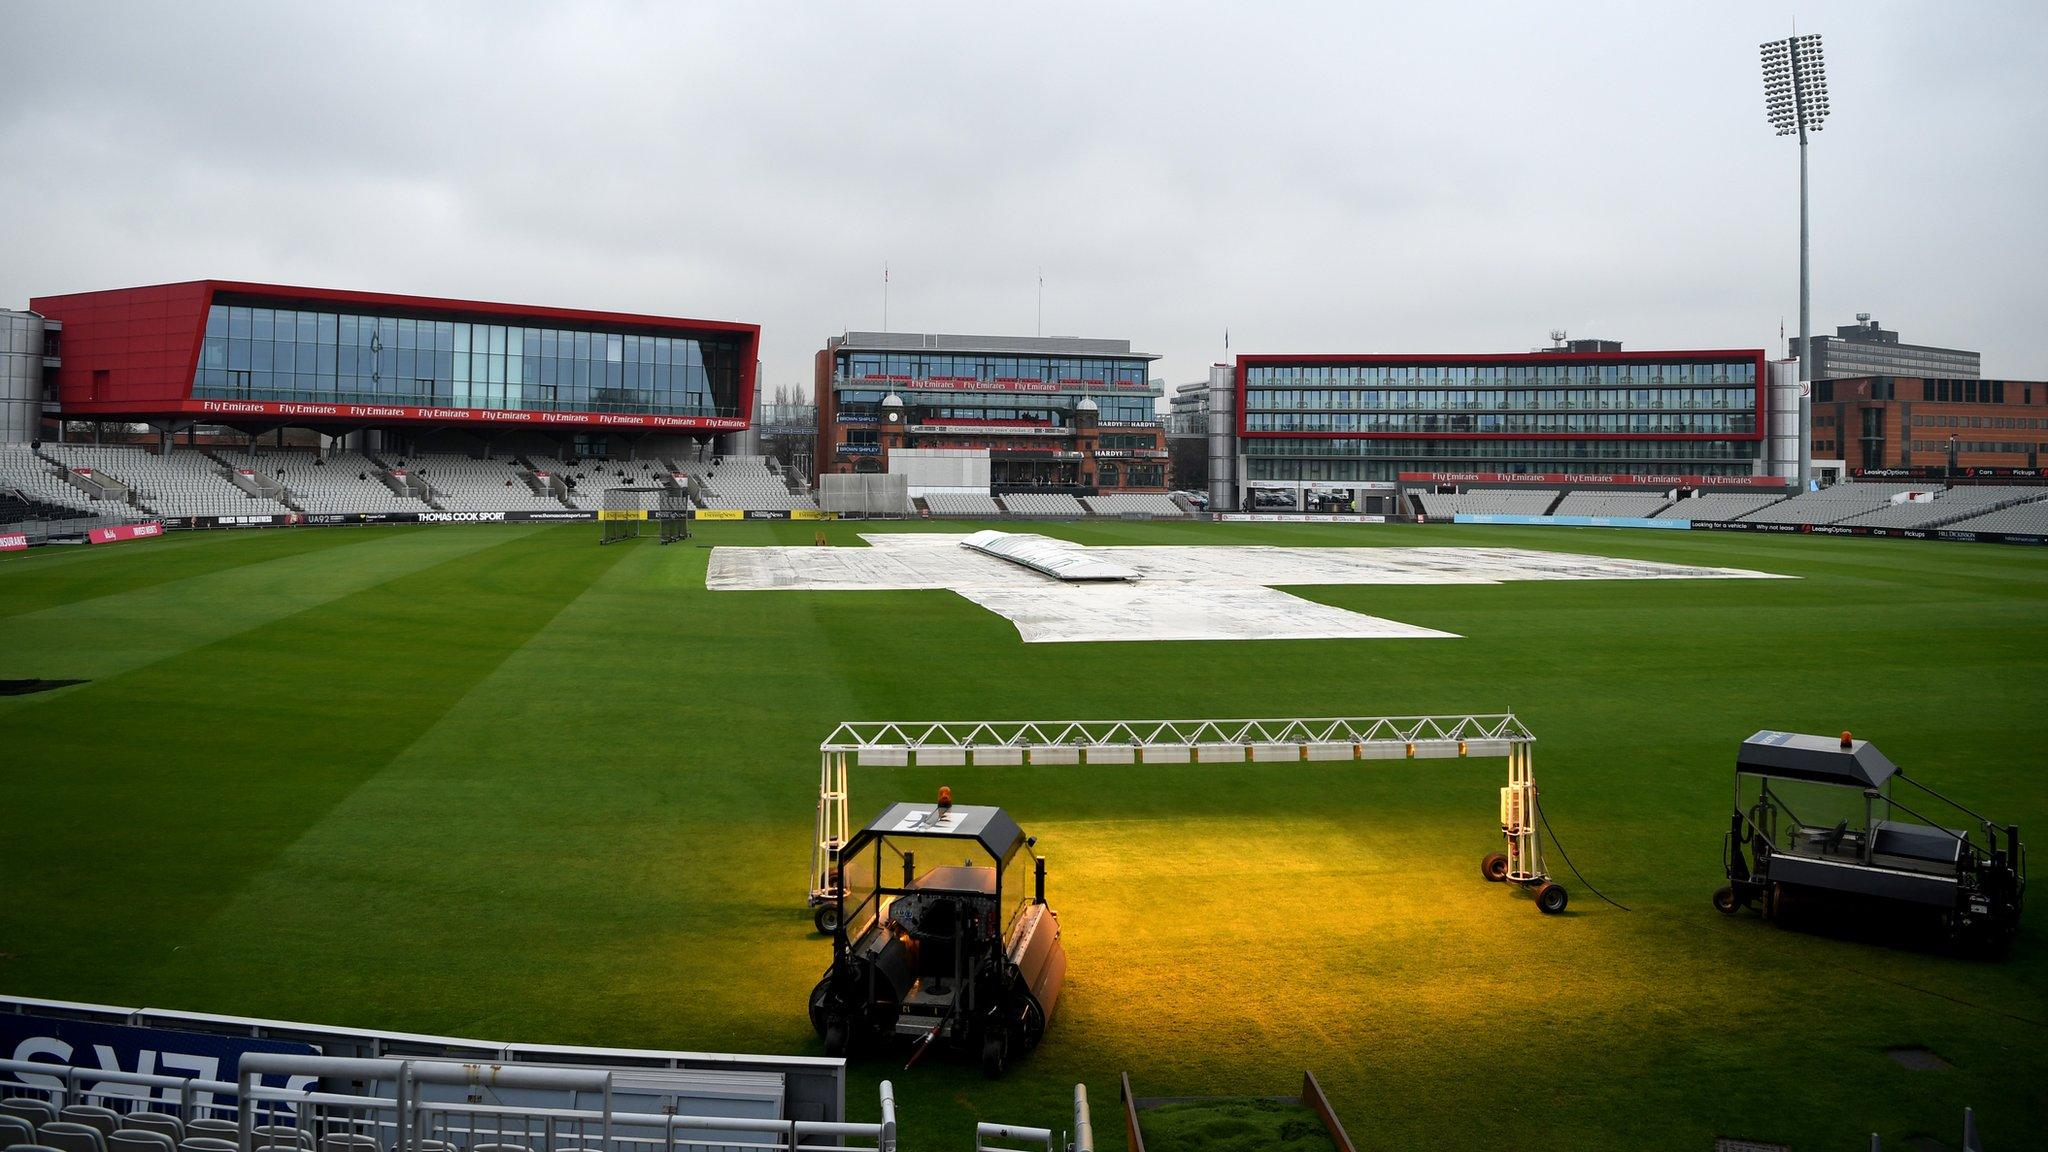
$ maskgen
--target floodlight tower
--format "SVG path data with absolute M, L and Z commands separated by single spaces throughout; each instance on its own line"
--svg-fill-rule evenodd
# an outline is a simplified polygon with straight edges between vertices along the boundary
M 1768 119 L 1779 136 L 1797 134 L 1800 150 L 1800 274 L 1799 443 L 1797 487 L 1805 491 L 1811 478 L 1811 410 L 1812 376 L 1807 144 L 1809 131 L 1820 131 L 1829 109 L 1821 36 L 1796 34 L 1788 38 L 1764 43 L 1760 47 Z

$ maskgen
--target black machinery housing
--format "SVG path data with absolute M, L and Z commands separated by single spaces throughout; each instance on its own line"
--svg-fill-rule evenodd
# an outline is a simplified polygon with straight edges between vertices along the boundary
M 1993 950 L 2008 944 L 2018 926 L 2026 880 L 2025 849 L 2015 825 L 2002 826 L 1914 781 L 1867 741 L 1761 730 L 1743 743 L 1737 760 L 1734 810 L 1724 841 L 1724 867 L 1729 884 L 1714 894 L 1715 907 L 1729 915 L 1760 901 L 1767 916 L 1775 910 L 1778 893 L 1786 888 L 1826 892 L 1936 910 L 1957 940 Z M 1897 794 L 1900 783 L 1911 787 L 1911 802 L 1968 826 L 1948 828 L 1911 806 Z
M 1015 821 L 999 807 L 898 803 L 853 836 L 834 856 L 833 964 L 810 996 L 810 1016 L 830 1055 L 845 1055 L 901 1037 L 917 1044 L 912 1058 L 934 1043 L 979 1056 L 986 1075 L 1000 1076 L 1014 1056 L 1037 1046 L 1057 1000 L 1067 966 L 1057 916 L 1045 903 L 1045 865 Z M 1028 897 L 1006 881 L 1011 865 L 1022 853 L 1034 863 L 1034 882 Z

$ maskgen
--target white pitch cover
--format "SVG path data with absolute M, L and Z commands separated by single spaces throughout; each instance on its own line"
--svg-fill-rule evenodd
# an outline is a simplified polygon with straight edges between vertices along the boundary
M 1785 579 L 1765 572 L 1512 548 L 1430 547 L 1121 546 L 1094 548 L 1034 534 L 987 531 L 969 535 L 917 532 L 864 534 L 867 547 L 719 547 L 712 551 L 705 582 L 711 591 L 797 591 L 948 590 L 1010 621 L 1024 643 L 1125 642 L 1188 640 L 1457 639 L 1452 633 L 1320 603 L 1282 590 L 1292 585 L 1482 585 L 1512 581 Z
M 1019 565 L 1065 582 L 1102 581 L 1132 581 L 1140 578 L 1140 573 L 1130 568 L 1107 561 L 1082 546 L 1036 534 L 983 530 L 969 535 L 960 541 L 960 546 Z

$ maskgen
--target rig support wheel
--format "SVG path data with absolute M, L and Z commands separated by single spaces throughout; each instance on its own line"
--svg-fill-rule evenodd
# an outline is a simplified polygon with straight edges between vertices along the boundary
M 814 928 L 823 935 L 834 935 L 839 925 L 840 913 L 836 902 L 828 902 L 818 906 L 813 915 Z
M 1009 1044 L 1008 1029 L 999 1026 L 991 1030 L 983 1043 L 981 1053 L 981 1063 L 984 1074 L 988 1079 L 999 1079 L 1005 1074 L 1009 1060 Z
M 1501 882 L 1506 879 L 1509 868 L 1508 858 L 1504 853 L 1493 852 L 1483 858 L 1480 867 L 1482 878 L 1490 882 Z
M 1712 900 L 1715 909 L 1726 915 L 1734 915 L 1742 906 L 1742 901 L 1738 900 L 1732 886 L 1724 886 L 1716 891 L 1713 895 Z
M 1568 893 L 1562 885 L 1546 881 L 1536 889 L 1535 898 L 1538 909 L 1544 914 L 1553 915 L 1564 911 L 1568 903 Z
M 823 1036 L 825 1056 L 835 1058 L 845 1057 L 849 1052 L 850 1031 L 849 1024 L 845 1018 L 836 1016 L 827 1021 Z

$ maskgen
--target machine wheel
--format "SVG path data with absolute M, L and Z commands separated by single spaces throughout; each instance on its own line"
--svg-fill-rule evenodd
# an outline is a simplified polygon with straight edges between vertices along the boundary
M 981 1054 L 982 1069 L 987 1079 L 1001 1078 L 1007 1069 L 1009 1058 L 1009 1038 L 1007 1029 L 999 1026 L 991 1029 L 984 1039 Z
M 1535 895 L 1536 904 L 1540 911 L 1546 914 L 1557 914 L 1565 910 L 1568 902 L 1568 894 L 1563 886 L 1552 882 L 1544 882 L 1537 889 Z
M 823 1031 L 824 1051 L 827 1057 L 839 1058 L 847 1056 L 850 1045 L 850 1027 L 845 1018 L 835 1016 L 828 1021 Z
M 1035 996 L 1025 992 L 1026 999 L 1023 1007 L 1019 1039 L 1024 1050 L 1029 1051 L 1035 1048 L 1043 1037 L 1046 1021 L 1043 1010 Z
M 1505 880 L 1508 874 L 1509 866 L 1508 858 L 1504 853 L 1496 852 L 1484 856 L 1480 867 L 1482 878 L 1490 882 L 1500 882 Z
M 839 925 L 840 914 L 837 901 L 820 904 L 813 915 L 813 923 L 818 932 L 825 935 L 834 935 Z
M 833 979 L 828 975 L 815 986 L 809 1000 L 809 1019 L 814 1029 L 822 1038 L 826 1034 L 829 1017 L 826 1009 Z
M 1714 893 L 1712 899 L 1714 907 L 1723 914 L 1732 915 L 1739 911 L 1742 906 L 1742 902 L 1738 900 L 1732 886 L 1724 886 Z

